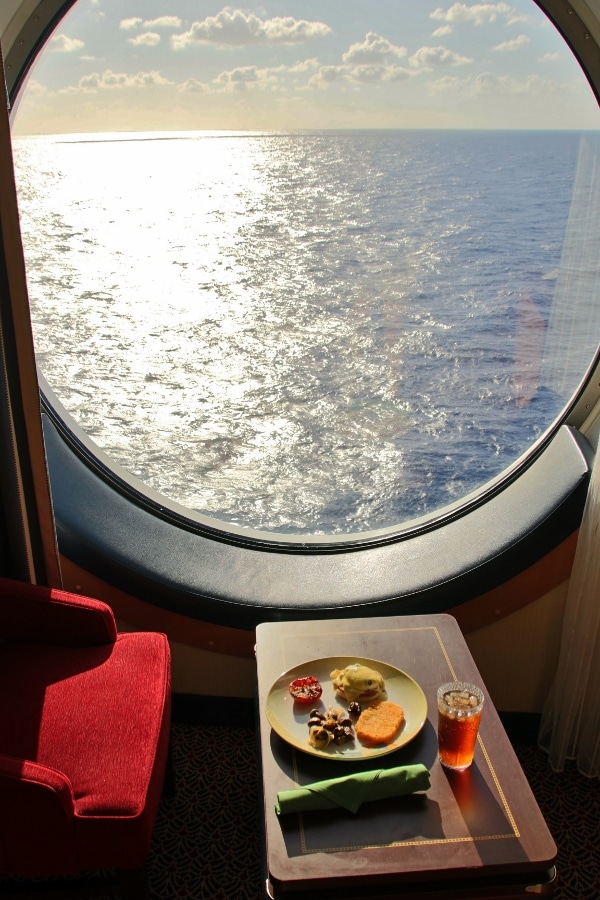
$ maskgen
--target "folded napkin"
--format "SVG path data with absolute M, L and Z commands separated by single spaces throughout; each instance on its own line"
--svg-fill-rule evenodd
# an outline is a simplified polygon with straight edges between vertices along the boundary
M 314 783 L 301 788 L 278 792 L 275 808 L 278 815 L 287 813 L 329 809 L 341 807 L 355 813 L 364 802 L 405 795 L 418 791 L 427 790 L 430 786 L 430 775 L 428 769 L 422 764 L 374 770 Z

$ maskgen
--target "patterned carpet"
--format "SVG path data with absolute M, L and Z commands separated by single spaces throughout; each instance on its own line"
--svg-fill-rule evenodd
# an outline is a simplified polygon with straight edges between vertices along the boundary
M 247 709 L 236 728 L 220 724 L 200 725 L 177 721 L 172 726 L 172 745 L 176 784 L 176 796 L 162 801 L 147 867 L 152 900 L 263 900 L 259 822 L 259 796 L 255 734 Z M 600 779 L 590 780 L 580 775 L 571 763 L 563 774 L 555 774 L 549 768 L 545 754 L 533 745 L 515 744 L 515 749 L 559 849 L 558 867 L 559 879 L 554 900 L 592 900 L 600 895 Z M 95 893 L 96 900 L 119 900 L 115 893 Z
M 257 900 L 262 897 L 257 756 L 254 730 L 246 727 L 235 728 L 219 726 L 205 727 L 175 723 L 172 727 L 172 745 L 176 784 L 176 797 L 162 801 L 147 869 L 153 900 Z
M 600 897 L 600 779 L 590 779 L 580 774 L 573 762 L 568 762 L 563 773 L 556 773 L 551 770 L 546 754 L 535 746 L 514 744 L 515 750 L 550 831 L 558 848 L 557 870 L 558 874 L 558 886 L 553 896 L 554 900 L 588 900 Z

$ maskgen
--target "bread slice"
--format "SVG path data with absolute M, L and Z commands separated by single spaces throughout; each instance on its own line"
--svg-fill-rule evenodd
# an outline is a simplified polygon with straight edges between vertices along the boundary
M 355 729 L 358 739 L 367 746 L 373 746 L 390 743 L 399 731 L 405 720 L 404 710 L 398 705 L 389 701 L 380 701 L 363 710 L 356 723 Z

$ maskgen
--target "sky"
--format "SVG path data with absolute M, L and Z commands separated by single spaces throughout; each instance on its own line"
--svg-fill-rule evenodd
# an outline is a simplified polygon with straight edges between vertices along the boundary
M 441 2 L 437 0 L 271 0 L 253 5 L 228 5 L 214 0 L 80 0 L 56 28 L 31 71 L 13 118 L 14 134 L 205 130 L 254 131 L 335 128 L 408 128 L 597 129 L 600 124 L 598 103 L 566 44 L 532 0 L 505 2 Z

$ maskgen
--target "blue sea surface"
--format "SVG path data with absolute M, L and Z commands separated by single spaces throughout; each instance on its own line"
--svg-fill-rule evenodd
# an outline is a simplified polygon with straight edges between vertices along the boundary
M 188 133 L 48 136 L 15 139 L 15 161 L 37 357 L 41 370 L 65 407 L 102 450 L 148 486 L 188 508 L 232 524 L 276 532 L 343 535 L 390 527 L 437 511 L 494 479 L 532 446 L 561 413 L 588 368 L 598 345 L 598 187 L 594 177 L 599 135 L 556 132 L 358 131 L 295 133 Z

